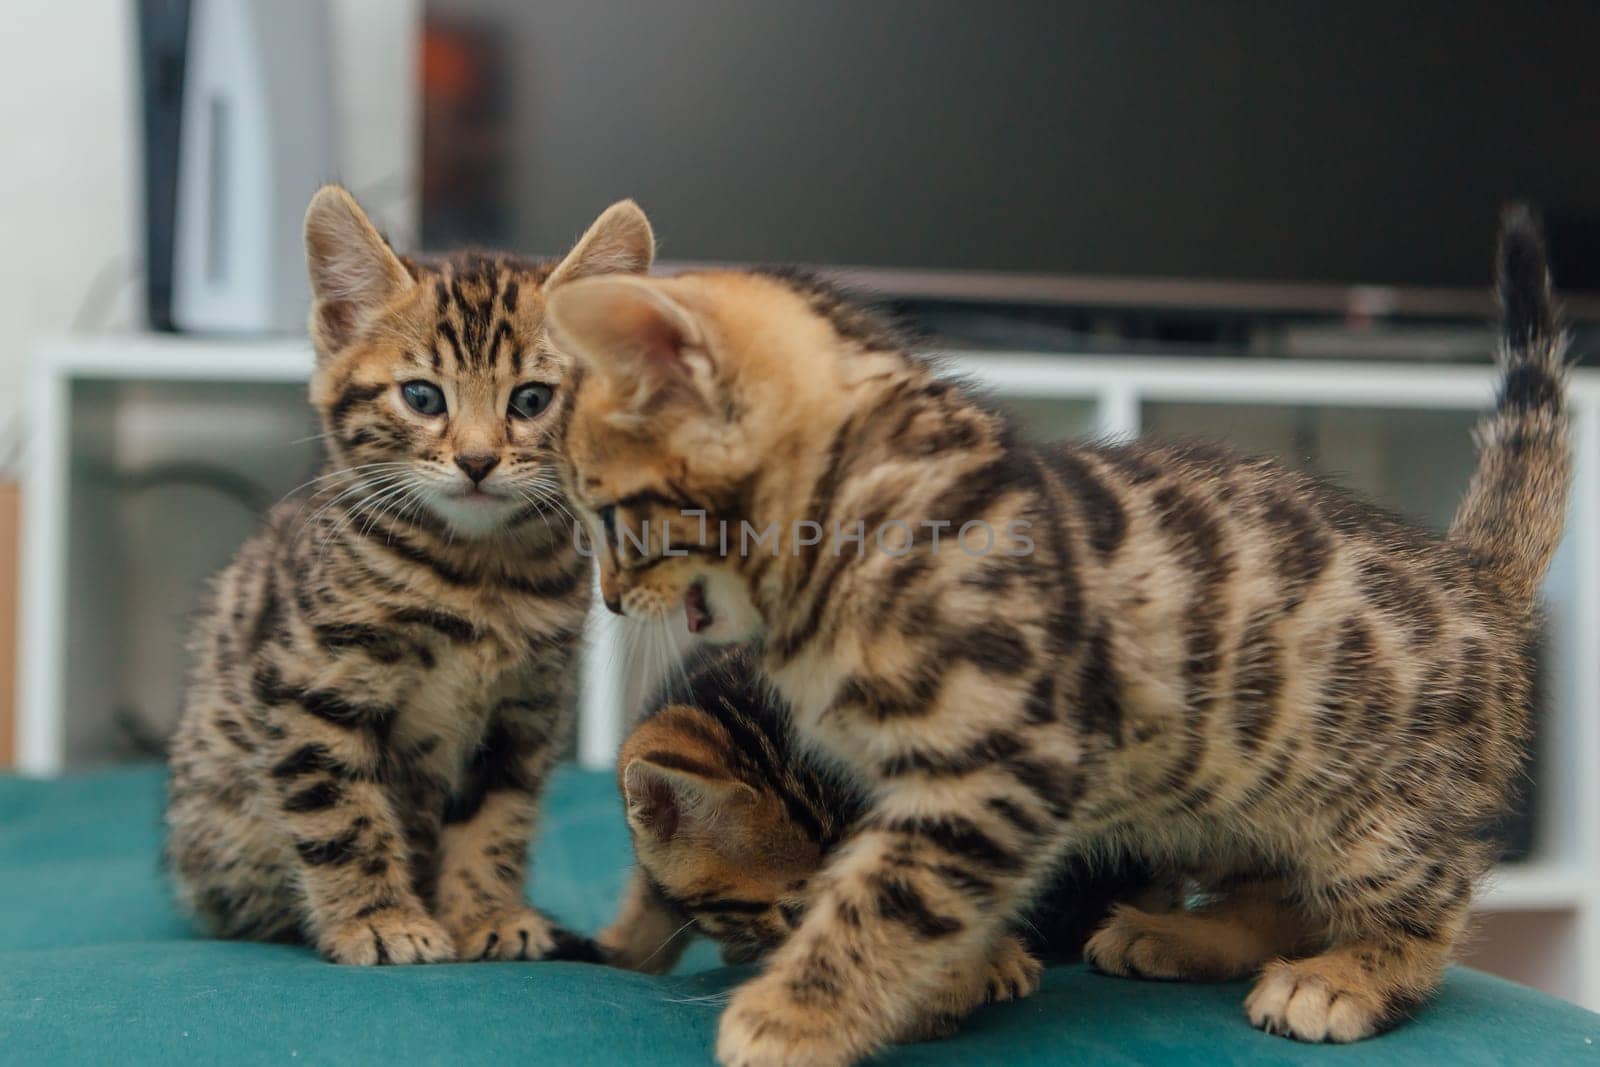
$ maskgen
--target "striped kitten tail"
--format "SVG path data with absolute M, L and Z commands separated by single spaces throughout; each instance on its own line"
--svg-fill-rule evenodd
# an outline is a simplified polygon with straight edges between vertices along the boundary
M 1521 603 L 1532 603 L 1562 535 L 1572 467 L 1572 446 L 1566 402 L 1566 340 L 1555 311 L 1543 239 L 1538 225 L 1528 207 L 1514 204 L 1503 215 L 1497 262 L 1497 288 L 1502 311 L 1502 337 L 1499 358 L 1502 374 L 1495 411 L 1476 430 L 1479 458 L 1469 489 L 1451 527 L 1450 536 L 1471 550 L 1504 593 Z

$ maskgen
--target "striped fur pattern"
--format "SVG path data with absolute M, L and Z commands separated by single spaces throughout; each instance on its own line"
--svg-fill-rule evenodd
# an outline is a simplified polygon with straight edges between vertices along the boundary
M 657 973 L 669 970 L 691 937 L 656 938 L 657 927 L 701 934 L 719 942 L 727 962 L 750 962 L 781 942 L 805 907 L 806 885 L 863 809 L 858 793 L 797 750 L 747 646 L 703 649 L 692 656 L 681 678 L 666 685 L 621 747 L 617 775 L 638 860 L 637 883 L 628 893 L 622 916 L 600 939 L 618 964 Z
M 431 263 L 395 257 L 348 194 L 331 186 L 318 194 L 306 217 L 307 252 L 315 296 L 311 327 L 318 358 L 310 391 L 326 432 L 328 463 L 309 493 L 281 504 L 220 575 L 192 639 L 197 662 L 171 752 L 168 858 L 181 895 L 209 933 L 226 938 L 310 939 L 329 960 L 350 965 L 593 954 L 592 945 L 559 929 L 524 901 L 526 858 L 543 783 L 571 728 L 578 644 L 590 601 L 590 564 L 575 549 L 559 487 L 560 439 L 570 411 L 570 360 L 549 347 L 543 331 L 544 295 L 549 285 L 599 269 L 645 269 L 653 251 L 648 225 L 631 203 L 611 208 L 560 265 L 471 253 Z M 439 410 L 424 414 L 406 396 L 417 381 L 434 389 Z
M 716 1053 L 727 1065 L 854 1063 L 905 1030 L 950 969 L 979 969 L 1062 856 L 1121 851 L 1206 888 L 1209 906 L 1170 914 L 1123 906 L 1087 946 L 1090 960 L 1110 973 L 1155 978 L 1256 977 L 1245 1008 L 1256 1026 L 1307 1041 L 1355 1041 L 1400 1021 L 1432 992 L 1463 931 L 1474 886 L 1495 854 L 1481 834 L 1500 811 L 1528 735 L 1534 595 L 1561 533 L 1571 461 L 1563 359 L 1538 233 L 1524 212 L 1508 215 L 1499 252 L 1506 327 L 1500 400 L 1480 430 L 1481 464 L 1452 534 L 1436 538 L 1305 474 L 1219 450 L 1149 444 L 1036 446 L 825 288 L 763 273 L 702 273 L 661 280 L 591 278 L 552 295 L 551 334 L 586 367 L 568 438 L 576 501 L 609 535 L 600 570 L 606 600 L 629 615 L 660 618 L 682 606 L 705 637 L 762 642 L 762 671 L 789 705 L 797 737 L 850 776 L 870 799 L 869 810 L 820 875 L 802 923 L 723 1012 Z M 948 523 L 943 550 L 896 535 L 861 552 L 846 535 L 893 521 Z M 717 542 L 718 519 L 780 529 L 780 551 Z M 980 520 L 995 539 L 987 554 L 951 550 L 949 532 Z M 672 534 L 643 549 L 620 534 L 648 518 Z M 823 527 L 819 544 L 797 532 L 802 519 Z
M 767 956 L 798 926 L 808 906 L 812 881 L 867 808 L 858 789 L 793 742 L 784 705 L 760 677 L 755 650 L 747 644 L 696 650 L 682 673 L 659 694 L 622 746 L 617 768 L 638 863 L 615 923 L 597 939 L 612 963 L 652 973 L 669 971 L 696 933 L 719 942 L 725 962 L 745 963 Z M 938 1007 L 924 1014 L 906 1036 L 925 1037 L 950 1033 L 962 1016 L 980 1004 L 1023 996 L 1036 989 L 1040 957 L 1074 959 L 1113 900 L 1149 889 L 1143 874 L 1121 866 L 1100 870 L 1077 862 L 1068 865 L 1010 938 L 1003 939 L 982 982 L 958 981 L 935 997 Z

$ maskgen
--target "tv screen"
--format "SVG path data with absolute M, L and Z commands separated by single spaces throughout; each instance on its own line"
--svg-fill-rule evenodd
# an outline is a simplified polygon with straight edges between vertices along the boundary
M 645 4 L 611 0 L 427 0 L 423 237 L 430 246 L 486 242 L 541 254 L 558 252 L 611 200 L 631 195 L 654 219 L 664 260 L 803 263 L 962 275 L 1439 287 L 1486 293 L 1496 213 L 1511 198 L 1531 199 L 1548 220 L 1558 277 L 1567 292 L 1600 288 L 1600 140 L 1593 72 L 1600 41 L 1600 4 L 1367 3 L 1313 4 L 927 0 L 677 0 Z

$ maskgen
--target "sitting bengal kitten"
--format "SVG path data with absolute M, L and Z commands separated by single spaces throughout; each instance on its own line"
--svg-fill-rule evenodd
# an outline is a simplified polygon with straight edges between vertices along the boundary
M 569 358 L 548 347 L 543 306 L 550 286 L 600 271 L 647 269 L 654 250 L 648 222 L 630 201 L 609 208 L 559 265 L 470 253 L 434 262 L 397 258 L 347 192 L 329 186 L 310 205 L 304 230 L 314 299 L 310 328 L 317 356 L 310 393 L 326 432 L 328 466 L 308 498 L 282 503 L 215 581 L 214 598 L 193 636 L 197 662 L 171 754 L 168 857 L 181 892 L 209 933 L 260 939 L 307 937 L 333 962 L 361 964 L 542 957 L 585 950 L 524 901 L 525 862 L 541 787 L 570 727 L 579 639 L 590 601 L 590 564 L 576 549 L 559 484 L 557 445 L 570 411 Z
M 1309 1041 L 1360 1039 L 1396 1022 L 1433 991 L 1464 927 L 1474 886 L 1495 852 L 1478 834 L 1499 814 L 1527 738 L 1536 592 L 1561 535 L 1571 463 L 1562 337 L 1554 321 L 1541 240 L 1526 212 L 1508 214 L 1498 263 L 1505 329 L 1498 408 L 1480 426 L 1480 463 L 1448 537 L 1431 536 L 1304 473 L 1223 452 L 1152 444 L 1030 446 L 1010 423 L 905 350 L 898 336 L 824 286 L 789 274 L 708 271 L 668 279 L 596 278 L 565 286 L 548 301 L 551 335 L 586 368 L 567 436 L 577 501 L 605 533 L 601 588 L 611 609 L 653 619 L 683 607 L 692 628 L 715 640 L 761 639 L 763 672 L 790 707 L 796 735 L 849 772 L 872 801 L 857 830 L 829 859 L 801 924 L 723 1012 L 716 1052 L 726 1065 L 853 1063 L 902 1031 L 951 969 L 979 970 L 1061 856 L 1125 850 L 1162 869 L 1193 874 L 1216 896 L 1210 908 L 1156 915 L 1124 906 L 1087 947 L 1090 959 L 1112 973 L 1173 979 L 1259 976 L 1245 1006 L 1256 1026 Z
M 719 942 L 725 962 L 742 963 L 762 958 L 786 938 L 806 911 L 811 881 L 866 808 L 857 790 L 792 743 L 785 710 L 760 677 L 749 645 L 696 650 L 679 676 L 658 695 L 620 749 L 618 775 L 638 864 L 616 920 L 598 939 L 611 963 L 651 973 L 670 971 L 696 932 Z M 953 975 L 950 986 L 930 996 L 931 1006 L 902 1040 L 948 1034 L 973 1007 L 1029 995 L 1036 989 L 1041 968 L 1035 957 L 1077 959 L 1089 934 L 1116 898 L 1147 888 L 1147 877 L 1124 865 L 1095 869 L 1071 863 L 1011 936 L 1000 939 L 987 970 Z

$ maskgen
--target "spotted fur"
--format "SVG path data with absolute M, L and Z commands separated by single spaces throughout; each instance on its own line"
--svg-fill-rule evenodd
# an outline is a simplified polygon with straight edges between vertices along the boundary
M 660 693 L 622 746 L 617 767 L 638 864 L 617 919 L 598 940 L 612 963 L 657 974 L 669 970 L 697 933 L 719 942 L 725 961 L 743 964 L 766 956 L 798 926 L 808 906 L 812 881 L 867 808 L 857 789 L 793 743 L 782 703 L 760 678 L 750 646 L 697 651 L 679 676 Z M 1145 878 L 1125 867 L 1097 869 L 1073 862 L 1056 877 L 1051 889 L 998 947 L 980 984 L 965 974 L 934 995 L 931 1007 L 903 1037 L 942 1036 L 979 1004 L 1024 996 L 1036 989 L 1040 957 L 1072 959 L 1115 898 L 1145 890 Z
M 862 810 L 858 794 L 797 752 L 746 647 L 703 651 L 688 663 L 682 679 L 666 686 L 620 749 L 617 773 L 639 864 L 636 885 L 629 890 L 622 915 L 600 939 L 618 964 L 657 973 L 669 969 L 696 933 L 718 941 L 728 962 L 749 962 L 781 941 L 805 906 L 805 885 Z M 656 936 L 663 929 L 679 936 Z
M 570 411 L 570 359 L 547 345 L 543 326 L 545 293 L 552 285 L 602 269 L 645 269 L 653 251 L 648 223 L 631 202 L 612 207 L 560 265 L 478 253 L 430 261 L 397 258 L 343 189 L 319 192 L 305 220 L 313 293 L 311 332 L 318 356 L 310 393 L 322 419 L 329 459 L 308 493 L 280 504 L 220 576 L 192 639 L 197 661 L 171 756 L 168 857 L 180 893 L 208 932 L 222 937 L 311 940 L 333 962 L 361 964 L 594 954 L 525 903 L 524 872 L 540 789 L 570 730 L 579 639 L 590 601 L 590 564 L 576 551 L 559 489 L 560 439 Z M 510 407 L 513 390 L 530 382 L 552 389 L 550 404 L 528 418 Z M 448 408 L 428 416 L 408 404 L 402 386 L 420 381 L 440 390 Z
M 1212 904 L 1161 918 L 1124 907 L 1089 945 L 1090 958 L 1107 972 L 1168 978 L 1260 977 L 1246 1004 L 1256 1026 L 1307 1040 L 1354 1041 L 1394 1024 L 1430 995 L 1463 930 L 1474 885 L 1494 858 L 1485 833 L 1501 810 L 1527 738 L 1535 592 L 1561 532 L 1571 463 L 1561 335 L 1555 324 L 1539 235 L 1524 213 L 1510 213 L 1502 236 L 1500 286 L 1507 317 L 1499 403 L 1480 428 L 1480 467 L 1449 537 L 1435 537 L 1308 475 L 1218 450 L 1155 444 L 1030 446 L 1007 419 L 861 324 L 845 299 L 764 274 L 704 273 L 663 280 L 592 279 L 556 292 L 549 307 L 552 334 L 588 368 L 568 435 L 576 499 L 612 533 L 600 562 L 606 600 L 632 616 L 661 617 L 687 603 L 699 629 L 714 640 L 759 639 L 763 673 L 789 706 L 795 736 L 850 777 L 871 801 L 856 830 L 830 854 L 800 925 L 723 1013 L 716 1052 L 728 1065 L 855 1062 L 903 1031 L 952 969 L 978 970 L 1062 856 L 1129 852 L 1161 871 L 1196 878 Z M 896 538 L 861 552 L 848 535 L 895 521 L 946 524 L 945 550 Z M 788 532 L 778 551 L 717 542 L 718 520 Z M 950 550 L 949 533 L 978 520 L 995 536 L 988 554 Z M 614 536 L 648 518 L 671 533 L 651 550 Z M 819 523 L 824 537 L 800 536 L 800 520 Z
M 718 941 L 727 962 L 748 962 L 769 953 L 793 930 L 806 909 L 808 884 L 865 811 L 865 801 L 853 784 L 793 741 L 784 704 L 760 677 L 754 648 L 739 645 L 698 650 L 656 698 L 621 747 L 618 776 L 639 867 L 620 917 L 601 939 L 618 964 L 658 973 L 669 969 L 696 933 Z M 1150 875 L 1123 864 L 1101 869 L 1069 863 L 1017 931 L 1027 951 L 1054 959 L 1073 959 L 1113 900 L 1147 889 Z

